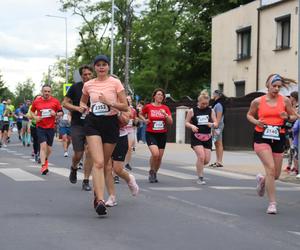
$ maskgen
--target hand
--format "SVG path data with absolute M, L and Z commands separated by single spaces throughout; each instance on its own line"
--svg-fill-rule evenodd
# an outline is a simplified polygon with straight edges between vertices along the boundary
M 262 128 L 264 127 L 264 122 L 261 120 L 256 120 L 256 125 Z
M 53 110 L 50 111 L 51 116 L 56 116 L 56 112 Z
M 149 119 L 145 119 L 144 121 L 146 125 L 150 123 L 150 120 Z
M 160 113 L 166 117 L 167 115 L 166 111 L 164 109 L 160 109 Z
M 214 123 L 209 122 L 208 121 L 207 126 L 210 128 L 214 127 Z
M 42 118 L 41 116 L 37 116 L 35 120 L 37 121 L 35 122 L 39 122 L 43 119 Z
M 108 105 L 108 102 L 105 96 L 104 96 L 103 92 L 100 92 L 99 96 L 99 100 L 100 102 L 105 104 Z
M 289 116 L 287 112 L 283 111 L 285 112 L 282 112 L 280 113 L 280 117 L 283 119 L 288 120 Z
M 86 109 L 85 107 L 81 106 L 77 106 L 76 109 L 77 112 L 84 113 Z
M 198 127 L 197 127 L 194 125 L 191 126 L 192 132 L 197 133 L 199 131 Z

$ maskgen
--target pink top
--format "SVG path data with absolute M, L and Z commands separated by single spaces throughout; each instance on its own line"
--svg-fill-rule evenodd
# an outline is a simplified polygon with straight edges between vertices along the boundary
M 109 76 L 108 79 L 101 81 L 96 78 L 89 81 L 85 83 L 82 90 L 83 94 L 88 96 L 90 97 L 91 107 L 95 104 L 100 102 L 99 99 L 100 92 L 102 92 L 105 97 L 109 103 L 113 103 L 117 102 L 118 96 L 117 98 L 117 94 L 123 90 L 124 90 L 124 88 L 121 82 L 117 79 L 113 77 Z M 117 111 L 112 109 L 107 115 L 113 115 L 117 114 Z

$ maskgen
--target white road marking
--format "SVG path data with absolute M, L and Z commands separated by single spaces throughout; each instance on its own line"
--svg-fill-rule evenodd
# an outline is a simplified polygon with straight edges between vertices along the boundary
M 159 172 L 159 174 L 163 175 L 180 179 L 189 180 L 196 180 L 196 176 L 183 173 L 175 171 L 163 169 L 160 169 Z M 144 171 L 149 171 L 149 168 L 147 167 L 134 167 L 137 169 Z
M 228 178 L 240 180 L 254 180 L 254 177 L 250 175 L 240 174 L 236 173 L 228 172 L 222 170 L 218 170 L 206 168 L 204 168 L 204 173 Z M 179 167 L 181 168 L 194 171 L 194 172 L 196 171 L 196 167 L 194 166 L 182 166 L 184 167 Z
M 152 190 L 163 191 L 196 191 L 201 190 L 201 188 L 191 187 L 150 187 L 148 188 Z
M 209 186 L 209 188 L 220 190 L 256 190 L 256 187 L 237 186 Z M 276 187 L 276 190 L 279 191 L 300 191 L 300 187 Z
M 35 160 L 33 159 L 29 159 L 29 161 L 35 162 Z
M 8 165 L 9 163 L 0 162 L 0 165 Z
M 23 156 L 23 154 L 19 153 L 14 153 L 14 155 L 19 156 Z
M 287 231 L 290 233 L 300 236 L 300 232 L 292 231 Z
M 223 215 L 235 217 L 239 217 L 239 215 L 234 214 L 225 212 L 223 211 L 208 207 L 197 204 L 186 200 L 180 199 L 176 197 L 172 196 L 168 196 L 169 199 L 177 201 L 184 203 L 188 205 L 194 206 L 207 211 L 209 212 L 218 214 Z
M 138 173 L 132 173 L 132 174 L 135 178 L 137 180 L 144 180 L 148 178 L 146 175 L 136 174 Z
M 50 174 L 51 172 L 65 177 L 69 177 L 70 171 L 70 170 L 66 168 L 50 167 L 49 166 L 49 170 Z M 83 176 L 84 178 L 83 174 L 77 171 L 77 179 L 79 180 L 83 180 Z
M 21 156 L 21 158 L 28 159 L 32 158 L 30 157 L 32 156 Z
M 27 172 L 19 168 L 7 168 L 5 169 L 0 169 L 0 172 L 5 175 L 16 181 L 45 181 L 42 178 Z

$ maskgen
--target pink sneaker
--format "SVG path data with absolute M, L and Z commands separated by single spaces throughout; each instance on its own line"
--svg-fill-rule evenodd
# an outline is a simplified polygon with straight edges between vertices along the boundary
M 130 190 L 132 195 L 135 196 L 137 195 L 139 191 L 139 187 L 136 182 L 135 177 L 131 174 L 129 174 L 130 180 L 128 183 L 128 186 Z
M 112 207 L 117 205 L 116 197 L 112 195 L 110 195 L 108 199 L 105 203 L 106 206 L 108 207 Z
M 277 213 L 276 202 L 270 202 L 268 207 L 267 210 L 267 214 L 276 214 Z
M 265 177 L 263 175 L 259 173 L 259 174 L 256 175 L 257 186 L 256 187 L 257 192 L 258 196 L 263 197 L 265 192 Z

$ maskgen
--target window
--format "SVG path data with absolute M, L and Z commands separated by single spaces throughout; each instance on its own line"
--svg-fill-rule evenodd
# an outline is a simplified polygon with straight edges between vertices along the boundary
M 223 94 L 224 90 L 224 83 L 218 83 L 218 90 L 220 90 Z
M 290 15 L 286 15 L 281 17 L 275 18 L 275 19 L 277 27 L 276 48 L 278 50 L 290 48 L 290 23 L 291 17 Z
M 251 54 L 251 27 L 246 27 L 236 31 L 237 35 L 237 40 L 238 44 L 237 51 L 237 60 L 241 60 L 250 58 Z
M 234 81 L 236 92 L 236 97 L 241 97 L 245 95 L 245 81 L 236 81 L 235 83 Z

